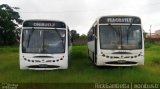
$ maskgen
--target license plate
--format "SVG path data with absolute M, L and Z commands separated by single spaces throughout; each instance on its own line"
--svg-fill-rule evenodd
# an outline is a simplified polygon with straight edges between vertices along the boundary
M 126 60 L 118 60 L 118 63 L 121 64 L 126 63 Z
M 41 64 L 38 66 L 44 68 L 48 66 L 49 65 L 43 64 Z

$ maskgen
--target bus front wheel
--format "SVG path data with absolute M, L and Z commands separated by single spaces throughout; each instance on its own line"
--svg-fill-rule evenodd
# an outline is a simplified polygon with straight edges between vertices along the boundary
M 95 65 L 97 62 L 96 56 L 94 52 L 93 53 L 93 61 Z

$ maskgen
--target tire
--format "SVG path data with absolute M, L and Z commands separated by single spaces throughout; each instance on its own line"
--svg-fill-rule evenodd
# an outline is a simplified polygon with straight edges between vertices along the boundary
M 95 53 L 93 51 L 93 61 L 96 66 L 97 62 L 97 61 Z

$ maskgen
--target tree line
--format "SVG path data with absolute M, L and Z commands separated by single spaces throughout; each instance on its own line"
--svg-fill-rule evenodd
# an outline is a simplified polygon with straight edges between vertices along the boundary
M 84 34 L 80 35 L 79 32 L 78 34 L 76 30 L 71 30 L 72 42 L 73 45 L 86 45 L 87 43 L 87 35 Z

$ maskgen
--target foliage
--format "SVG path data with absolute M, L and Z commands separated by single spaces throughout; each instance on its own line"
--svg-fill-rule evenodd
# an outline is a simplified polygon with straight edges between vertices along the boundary
M 79 37 L 81 38 L 85 38 L 86 40 L 87 36 L 88 35 L 83 34 Z
M 71 35 L 73 43 L 76 39 L 80 38 L 79 37 L 79 32 L 78 34 L 76 30 L 71 30 Z
M 79 35 L 79 32 L 78 34 L 76 30 L 71 30 L 72 41 L 72 45 L 77 45 L 75 46 L 80 45 L 78 46 L 82 45 L 86 45 L 87 43 L 87 36 L 85 34 Z
M 146 47 L 144 48 L 149 48 L 154 44 L 150 42 L 145 42 L 144 46 Z
M 84 34 L 83 34 L 78 37 L 80 38 L 75 39 L 72 44 L 72 45 L 76 46 L 85 45 L 87 44 L 87 36 Z
M 19 33 L 19 30 L 17 30 L 18 26 L 18 25 L 22 23 L 22 19 L 21 21 L 19 13 L 14 10 L 13 8 L 6 4 L 2 4 L 1 6 L 0 4 L 0 45 L 11 45 L 15 43 L 16 43 L 17 37 L 18 37 L 17 33 Z

